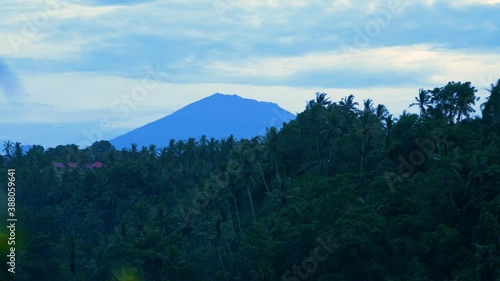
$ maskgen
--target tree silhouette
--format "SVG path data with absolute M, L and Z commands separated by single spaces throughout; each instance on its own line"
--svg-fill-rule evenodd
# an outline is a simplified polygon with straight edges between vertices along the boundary
M 498 182 L 500 175 L 500 144 L 498 120 L 499 80 L 490 90 L 491 95 L 482 106 L 483 117 L 472 118 L 475 90 L 470 83 L 450 82 L 446 86 L 420 92 L 417 102 L 421 115 L 404 112 L 396 118 L 382 105 L 366 99 L 359 110 L 352 94 L 337 103 L 330 102 L 325 93 L 318 93 L 294 119 L 279 129 L 269 128 L 265 135 L 248 139 L 243 138 L 171 140 L 167 147 L 159 148 L 154 145 L 117 150 L 108 142 L 102 141 L 84 149 L 74 145 L 62 145 L 47 149 L 35 145 L 24 155 L 21 143 L 4 143 L 16 172 L 16 210 L 24 222 L 16 226 L 17 257 L 21 260 L 15 276 L 17 281 L 82 280 L 106 281 L 111 280 L 203 280 L 274 281 L 280 279 L 343 280 L 474 280 L 487 281 L 499 279 L 500 251 L 500 192 Z M 7 274 L 8 249 L 0 246 L 0 280 L 10 280 Z M 100 160 L 104 166 L 93 169 L 62 167 L 56 162 L 89 163 Z M 0 185 L 9 188 L 8 166 L 1 169 Z M 0 231 L 0 245 L 8 236 L 8 231 Z M 54 265 L 48 271 L 46 264 Z
M 421 88 L 420 90 L 419 88 L 419 93 L 418 97 L 414 97 L 416 102 L 409 105 L 409 107 L 418 106 L 420 111 L 420 116 L 422 117 L 426 115 L 427 113 L 427 108 L 431 107 L 432 105 L 430 92 L 429 90 L 425 90 Z
M 487 101 L 481 105 L 482 113 L 483 118 L 488 122 L 495 124 L 500 124 L 500 78 L 495 85 L 491 84 L 491 89 L 488 89 L 490 96 L 486 98 Z
M 11 141 L 7 140 L 8 141 L 4 141 L 3 147 L 3 151 L 4 151 L 6 156 L 9 157 L 11 156 L 12 151 L 14 147 L 14 145 Z

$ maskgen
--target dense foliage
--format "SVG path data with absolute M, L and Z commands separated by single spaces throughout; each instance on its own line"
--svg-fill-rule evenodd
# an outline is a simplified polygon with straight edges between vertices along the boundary
M 70 145 L 46 149 L 34 145 L 27 154 L 23 154 L 19 143 L 4 143 L 4 152 L 11 159 L 0 172 L 6 176 L 8 168 L 15 168 L 17 177 L 16 205 L 18 214 L 16 281 L 89 280 L 96 281 L 121 280 L 163 281 L 170 280 L 222 280 L 261 281 L 284 280 L 351 281 L 500 280 L 500 80 L 490 88 L 491 96 L 481 105 L 482 117 L 472 116 L 476 90 L 470 83 L 450 82 L 444 87 L 419 91 L 415 104 L 420 110 L 420 115 L 404 113 L 395 119 L 382 104 L 375 106 L 371 99 L 358 104 L 352 95 L 334 103 L 322 92 L 308 103 L 305 110 L 280 130 L 269 128 L 264 136 L 251 139 L 236 140 L 231 137 L 220 140 L 202 138 L 171 142 L 167 148 L 132 146 L 119 152 L 105 140 L 83 149 Z M 99 169 L 56 168 L 51 164 L 58 161 L 82 164 L 100 161 L 105 165 Z M 6 267 L 5 235 L 2 235 L 1 264 Z M 9 280 L 13 276 L 1 270 L 0 280 Z M 6 186 L 6 178 L 1 176 L 1 186 Z

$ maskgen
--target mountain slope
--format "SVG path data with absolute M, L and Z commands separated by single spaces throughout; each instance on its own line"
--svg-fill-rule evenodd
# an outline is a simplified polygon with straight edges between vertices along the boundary
M 139 147 L 154 144 L 161 147 L 167 145 L 171 139 L 184 140 L 192 137 L 197 138 L 205 134 L 209 138 L 222 139 L 232 134 L 235 138 L 246 138 L 264 134 L 267 127 L 273 126 L 280 128 L 283 122 L 287 122 L 294 119 L 295 115 L 281 108 L 276 103 L 262 102 L 243 98 L 236 95 L 226 95 L 218 93 L 188 105 L 165 117 L 113 139 L 109 141 L 118 149 L 130 147 L 132 143 L 136 143 Z

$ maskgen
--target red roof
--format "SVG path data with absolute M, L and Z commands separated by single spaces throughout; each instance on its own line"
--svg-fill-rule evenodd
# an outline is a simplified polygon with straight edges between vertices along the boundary
M 78 168 L 78 164 L 74 162 L 67 162 L 66 165 L 64 163 L 60 162 L 52 162 L 54 168 L 65 168 L 66 166 L 72 168 Z M 103 163 L 99 162 L 95 162 L 91 164 L 85 164 L 84 167 L 88 169 L 101 168 L 103 165 Z
M 52 163 L 54 167 L 59 168 L 64 168 L 65 166 L 63 163 L 59 162 L 54 162 Z

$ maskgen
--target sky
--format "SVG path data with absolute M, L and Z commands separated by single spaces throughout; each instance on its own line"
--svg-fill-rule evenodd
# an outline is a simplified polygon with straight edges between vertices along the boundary
M 83 147 L 101 139 L 110 139 L 165 116 L 190 103 L 216 93 L 234 94 L 262 101 L 270 101 L 295 114 L 304 111 L 306 101 L 314 98 L 316 92 L 326 92 L 333 102 L 352 94 L 359 103 L 369 98 L 386 106 L 396 117 L 412 103 L 420 88 L 429 89 L 443 86 L 450 81 L 470 81 L 478 89 L 479 105 L 489 93 L 485 90 L 500 77 L 500 0 L 465 0 L 461 1 L 423 0 L 370 1 L 350 0 L 182 0 L 158 1 L 136 0 L 18 0 L 4 0 L 0 5 L 0 141 L 8 140 L 50 146 L 73 143 Z

